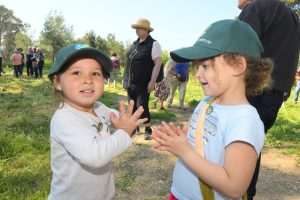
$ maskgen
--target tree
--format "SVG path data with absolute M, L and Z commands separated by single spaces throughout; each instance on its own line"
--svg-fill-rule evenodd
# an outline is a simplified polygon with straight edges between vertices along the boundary
M 29 24 L 24 24 L 24 29 L 16 34 L 15 39 L 15 43 L 17 48 L 22 48 L 24 52 L 26 51 L 29 46 L 32 46 L 33 42 L 31 38 L 32 38 L 32 36 L 29 32 L 30 26 Z
M 280 0 L 290 7 L 299 15 L 300 15 L 300 0 Z
M 54 12 L 50 12 L 45 21 L 43 30 L 41 32 L 41 36 L 40 40 L 43 45 L 49 45 L 52 49 L 52 58 L 54 62 L 54 56 L 60 48 L 70 45 L 74 40 L 74 35 L 72 26 L 68 27 L 65 23 L 64 17 L 60 14 L 58 14 L 55 10 Z
M 123 42 L 119 41 L 116 40 L 115 35 L 110 33 L 110 34 L 107 35 L 106 39 L 108 48 L 109 48 L 110 53 L 115 52 L 116 52 L 120 60 L 122 66 L 124 66 L 126 61 L 126 51 Z
M 81 40 L 82 40 L 82 42 L 92 47 L 97 48 L 97 36 L 94 31 L 89 31 L 91 32 L 87 32 L 83 37 Z
M 2 5 L 0 5 L 0 46 L 4 44 L 5 48 L 4 53 L 6 54 L 4 55 L 9 55 L 14 50 L 15 46 L 15 36 L 23 27 L 22 21 L 19 18 L 15 17 L 13 11 L 9 9 Z

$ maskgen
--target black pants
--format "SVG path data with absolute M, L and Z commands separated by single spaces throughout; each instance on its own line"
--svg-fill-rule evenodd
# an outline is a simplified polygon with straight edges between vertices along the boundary
M 259 115 L 264 124 L 265 134 L 271 128 L 276 120 L 278 112 L 282 104 L 284 99 L 284 95 L 283 92 L 276 90 L 270 90 L 272 91 L 268 91 L 264 92 L 260 95 L 248 97 L 248 100 L 250 104 L 256 108 Z M 260 166 L 261 156 L 261 154 L 258 159 L 253 177 L 247 191 L 248 200 L 252 200 L 256 193 L 256 185 L 258 178 Z
M 27 62 L 26 61 L 27 75 L 28 76 L 33 76 L 33 71 L 34 73 L 33 68 L 33 66 L 31 61 Z
M 148 120 L 144 123 L 149 123 L 150 121 L 149 102 L 149 98 L 150 94 L 147 91 L 147 86 L 141 86 L 131 85 L 127 90 L 128 98 L 128 102 L 131 100 L 135 101 L 134 102 L 134 107 L 133 112 L 135 112 L 139 106 L 143 106 L 144 111 L 141 116 L 140 118 L 148 118 Z

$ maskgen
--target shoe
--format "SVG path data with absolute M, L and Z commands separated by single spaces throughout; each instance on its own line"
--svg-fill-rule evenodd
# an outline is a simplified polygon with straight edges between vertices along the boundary
M 144 138 L 146 140 L 151 140 L 152 138 L 151 137 L 152 131 L 151 127 L 145 127 L 145 131 Z

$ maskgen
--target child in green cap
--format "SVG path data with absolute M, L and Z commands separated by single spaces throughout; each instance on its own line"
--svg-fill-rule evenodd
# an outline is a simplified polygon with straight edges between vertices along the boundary
M 120 102 L 119 108 L 120 112 L 109 108 L 100 102 L 96 102 L 103 94 L 105 78 L 109 78 L 110 71 L 112 70 L 112 63 L 109 57 L 97 49 L 81 44 L 75 44 L 58 50 L 55 61 L 49 71 L 49 77 L 54 87 L 56 93 L 61 95 L 62 99 L 61 104 L 52 117 L 50 127 L 51 151 L 51 167 L 53 174 L 50 194 L 48 200 L 75 200 L 92 199 L 105 200 L 112 199 L 115 192 L 115 188 L 111 160 L 122 153 L 130 147 L 132 134 L 138 125 L 143 123 L 148 119 L 139 119 L 143 111 L 143 107 L 139 107 L 136 112 L 132 114 L 134 102 L 130 102 L 127 111 L 125 108 L 124 102 Z M 115 130 L 113 133 L 109 131 L 112 126 Z
M 254 171 L 257 159 L 263 147 L 265 134 L 263 124 L 255 108 L 248 103 L 246 96 L 260 92 L 269 85 L 272 67 L 270 60 L 260 58 L 263 49 L 258 37 L 252 28 L 247 24 L 238 20 L 224 20 L 213 23 L 199 38 L 193 46 L 173 51 L 170 53 L 173 60 L 177 62 L 193 61 L 198 68 L 196 76 L 206 96 L 198 105 L 193 112 L 188 126 L 181 128 L 176 126 L 172 123 L 163 122 L 161 126 L 154 126 L 152 138 L 156 141 L 155 148 L 164 151 L 168 151 L 178 156 L 173 175 L 173 181 L 169 198 L 174 200 L 179 199 L 241 199 L 249 185 Z

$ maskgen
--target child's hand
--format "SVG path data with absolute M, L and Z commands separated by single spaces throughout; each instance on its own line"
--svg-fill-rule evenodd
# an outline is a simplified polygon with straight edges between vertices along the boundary
M 142 124 L 147 121 L 147 118 L 139 119 L 144 110 L 142 106 L 141 106 L 132 114 L 134 103 L 134 102 L 132 99 L 129 103 L 127 111 L 126 112 L 125 103 L 122 101 L 120 101 L 119 104 L 119 117 L 114 114 L 116 113 L 110 113 L 110 119 L 113 126 L 118 129 L 122 129 L 128 133 L 131 137 L 133 134 L 135 129 L 141 124 Z
M 193 149 L 190 146 L 186 137 L 187 131 L 187 126 L 182 127 L 184 128 L 177 127 L 172 123 L 166 124 L 168 123 L 162 122 L 162 126 L 155 126 L 152 128 L 153 132 L 151 137 L 159 144 L 154 144 L 154 148 L 164 151 L 168 151 L 180 157 L 188 152 Z

